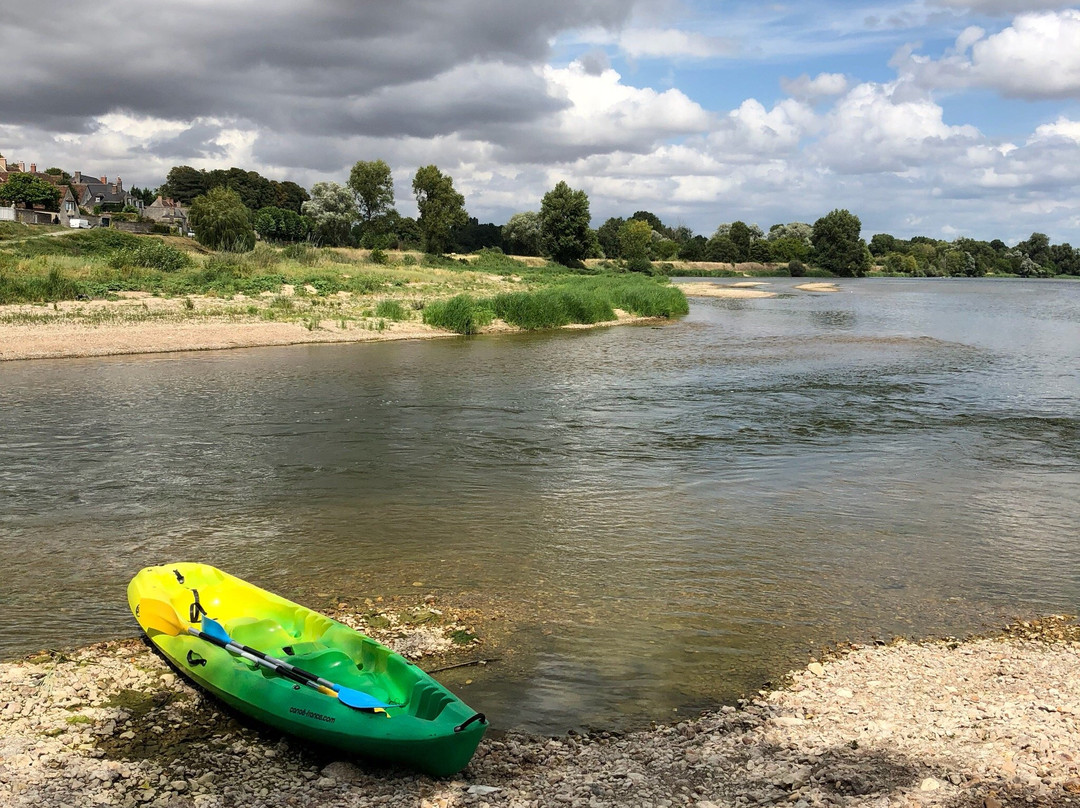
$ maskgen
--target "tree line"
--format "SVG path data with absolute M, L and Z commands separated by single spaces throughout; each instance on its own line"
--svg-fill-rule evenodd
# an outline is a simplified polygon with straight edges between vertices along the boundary
M 875 268 L 894 275 L 975 277 L 990 274 L 1012 274 L 1027 277 L 1080 275 L 1080 251 L 1067 244 L 1052 244 L 1046 234 L 1036 233 L 1011 248 L 1000 240 L 982 241 L 964 237 L 949 241 L 920 236 L 906 239 L 879 233 L 864 241 L 859 217 L 847 210 L 834 210 L 812 223 L 794 222 L 773 224 L 766 233 L 761 227 L 738 220 L 720 225 L 708 238 L 683 225 L 667 225 L 654 213 L 640 209 L 627 218 L 611 217 L 593 230 L 588 195 L 560 181 L 542 197 L 538 210 L 515 213 L 504 225 L 481 223 L 467 213 L 464 196 L 455 189 L 452 177 L 433 164 L 417 169 L 411 185 L 419 216 L 403 217 L 397 210 L 391 167 L 383 160 L 355 162 L 345 183 L 318 182 L 309 191 L 294 182 L 273 180 L 240 168 L 203 170 L 184 165 L 173 167 L 158 190 L 131 189 L 149 204 L 158 193 L 190 206 L 197 238 L 215 247 L 254 244 L 256 234 L 265 240 L 284 243 L 307 241 L 329 246 L 357 246 L 373 249 L 420 249 L 433 254 L 495 248 L 511 254 L 547 257 L 572 266 L 590 258 L 607 258 L 631 270 L 650 271 L 655 262 L 691 262 L 784 264 L 792 274 L 803 274 L 809 264 L 838 275 L 861 276 Z M 15 172 L 0 187 L 0 201 L 55 205 L 59 194 L 55 185 Z M 69 178 L 61 169 L 46 170 Z

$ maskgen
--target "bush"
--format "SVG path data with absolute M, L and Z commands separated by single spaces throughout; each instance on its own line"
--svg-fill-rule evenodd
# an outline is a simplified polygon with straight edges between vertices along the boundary
M 300 264 L 306 266 L 314 266 L 318 264 L 320 260 L 320 251 L 308 242 L 302 242 L 289 245 L 284 248 L 281 254 L 283 258 L 295 261 Z
M 807 272 L 807 266 L 801 261 L 797 260 L 793 260 L 788 263 L 787 268 L 791 277 L 804 277 Z
M 373 248 L 369 254 L 369 262 L 380 265 L 388 265 L 390 261 L 389 257 L 383 248 Z
M 481 327 L 490 323 L 493 318 L 493 314 L 483 301 L 479 301 L 468 295 L 462 294 L 448 300 L 428 303 L 423 310 L 423 323 L 462 334 L 476 334 Z
M 151 268 L 166 272 L 176 272 L 192 265 L 192 260 L 186 253 L 176 248 L 156 240 L 149 240 L 134 248 L 117 251 L 109 260 L 109 265 L 117 269 L 127 266 Z
M 408 319 L 408 314 L 402 304 L 395 300 L 384 300 L 379 303 L 375 310 L 375 316 L 386 319 L 396 321 L 400 321 Z
M 20 277 L 13 277 L 0 270 L 0 303 L 51 302 L 63 300 L 71 300 L 81 297 L 89 297 L 88 289 L 81 283 L 65 276 L 58 268 L 52 267 L 46 276 L 35 275 Z
M 648 274 L 652 274 L 653 268 L 651 261 L 647 258 L 638 257 L 627 260 L 627 271 L 636 272 Z

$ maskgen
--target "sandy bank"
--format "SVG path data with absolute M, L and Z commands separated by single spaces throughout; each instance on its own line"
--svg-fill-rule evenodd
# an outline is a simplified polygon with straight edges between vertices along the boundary
M 0 666 L 0 770 L 0 803 L 6 806 L 103 805 L 215 808 L 226 806 L 536 806 L 823 806 L 997 808 L 1007 805 L 1080 806 L 1080 631 L 1073 622 L 1055 617 L 1039 624 L 1019 626 L 1003 637 L 962 642 L 903 643 L 887 647 L 860 648 L 792 674 L 786 687 L 689 722 L 627 734 L 540 738 L 514 733 L 489 735 L 468 768 L 454 780 L 439 781 L 358 761 L 339 760 L 239 718 L 185 684 L 139 640 L 120 641 Z M 496 726 L 513 718 L 495 716 Z
M 113 355 L 212 350 L 315 343 L 350 343 L 441 338 L 458 336 L 413 320 L 402 322 L 372 319 L 368 324 L 329 318 L 302 322 L 264 319 L 246 310 L 256 301 L 232 302 L 231 306 L 200 298 L 192 312 L 185 311 L 183 300 L 145 297 L 118 301 L 94 301 L 77 304 L 65 303 L 53 310 L 38 306 L 0 306 L 0 360 L 88 357 Z M 617 310 L 618 319 L 597 326 L 637 323 L 650 321 Z M 486 333 L 513 333 L 521 330 L 499 321 L 482 330 Z M 266 309 L 266 301 L 258 301 L 260 312 Z
M 796 289 L 812 292 L 831 293 L 840 292 L 839 288 L 835 283 L 827 282 L 810 282 L 801 284 L 795 286 Z
M 742 283 L 726 285 L 704 282 L 688 282 L 675 284 L 688 297 L 737 298 L 767 298 L 776 297 L 777 293 L 756 288 L 745 288 L 749 286 L 760 286 L 761 284 L 752 284 Z

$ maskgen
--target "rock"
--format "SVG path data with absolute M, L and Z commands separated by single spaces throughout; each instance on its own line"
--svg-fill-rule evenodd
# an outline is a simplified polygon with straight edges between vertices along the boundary
M 335 761 L 322 768 L 321 772 L 324 777 L 331 778 L 339 782 L 348 783 L 356 782 L 361 779 L 362 773 L 360 769 L 352 763 L 345 761 Z
M 822 677 L 825 673 L 825 668 L 820 662 L 812 662 L 807 666 L 807 670 L 816 677 Z
M 934 791 L 939 789 L 941 785 L 935 778 L 925 778 L 920 785 L 920 791 Z
M 185 792 L 188 788 L 188 783 L 184 780 L 174 780 L 169 783 L 171 789 L 176 792 L 181 793 Z
M 988 795 L 983 800 L 982 804 L 983 808 L 1004 808 L 1003 804 L 993 795 Z
M 502 790 L 500 789 L 502 788 L 478 784 L 469 787 L 467 793 L 472 795 L 485 796 Z

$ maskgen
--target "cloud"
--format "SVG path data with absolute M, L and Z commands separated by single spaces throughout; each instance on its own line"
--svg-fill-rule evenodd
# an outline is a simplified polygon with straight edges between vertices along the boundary
M 828 115 L 824 135 L 812 148 L 814 155 L 830 170 L 846 174 L 899 172 L 948 158 L 980 137 L 978 130 L 970 126 L 949 126 L 943 122 L 943 108 L 928 98 L 909 99 L 897 91 L 903 86 L 895 82 L 888 84 L 865 83 L 855 87 L 836 103 Z
M 119 112 L 173 120 L 191 120 L 202 117 L 244 119 L 259 127 L 301 132 L 315 124 L 342 134 L 386 129 L 385 117 L 351 115 L 349 108 L 378 103 L 398 89 L 432 88 L 430 97 L 408 96 L 409 104 L 439 107 L 449 83 L 471 69 L 470 83 L 460 86 L 456 96 L 474 96 L 460 120 L 507 117 L 506 106 L 520 114 L 532 99 L 544 111 L 545 84 L 487 87 L 505 69 L 520 71 L 544 62 L 553 36 L 568 27 L 592 24 L 616 29 L 627 19 L 635 4 L 601 0 L 581 4 L 567 0 L 509 5 L 491 0 L 465 0 L 452 4 L 405 0 L 389 4 L 311 0 L 301 3 L 284 0 L 225 0 L 165 5 L 102 0 L 92 8 L 53 0 L 41 0 L 33 15 L 7 21 L 0 33 L 8 66 L 0 90 L 0 104 L 6 123 L 38 126 L 60 132 L 86 132 L 99 116 Z M 410 123 L 423 135 L 423 114 L 416 114 Z M 444 103 L 437 113 L 446 122 Z
M 1002 16 L 1011 16 L 1027 12 L 1043 10 L 1053 10 L 1065 8 L 1075 5 L 1075 0 L 933 0 L 933 5 L 941 7 L 969 11 L 987 15 Z
M 785 93 L 794 98 L 805 101 L 813 102 L 826 97 L 841 95 L 848 89 L 849 83 L 847 79 L 843 74 L 831 73 L 821 73 L 812 79 L 808 74 L 804 74 L 795 79 L 781 78 L 781 86 Z
M 1080 91 L 1080 10 L 1070 9 L 1057 13 L 1022 14 L 1010 26 L 988 37 L 980 28 L 969 28 L 960 35 L 952 52 L 938 61 L 916 54 L 904 54 L 896 61 L 903 71 L 922 87 L 938 89 L 988 88 L 1006 97 L 1030 100 L 1075 98 Z
M 740 46 L 736 39 L 674 29 L 646 28 L 630 28 L 622 33 L 618 39 L 619 47 L 631 58 L 679 58 L 702 59 L 733 56 L 738 53 Z

